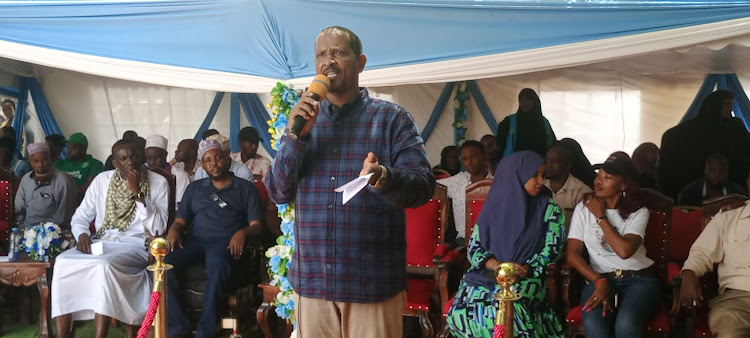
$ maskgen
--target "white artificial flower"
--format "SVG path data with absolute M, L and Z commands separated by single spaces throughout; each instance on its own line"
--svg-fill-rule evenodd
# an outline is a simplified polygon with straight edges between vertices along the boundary
M 270 285 L 275 286 L 279 284 L 281 280 L 281 276 L 280 276 L 274 273 L 273 278 L 269 283 Z
M 292 248 L 288 246 L 278 246 L 280 247 L 279 250 L 280 257 L 283 259 L 290 259 L 292 256 Z
M 284 304 L 287 304 L 291 299 L 292 301 L 292 296 L 287 294 L 284 293 L 286 292 L 279 292 L 276 298 L 277 302 Z
M 279 251 L 280 249 L 278 245 L 273 247 L 272 247 L 267 250 L 265 255 L 269 258 L 274 256 L 279 255 Z

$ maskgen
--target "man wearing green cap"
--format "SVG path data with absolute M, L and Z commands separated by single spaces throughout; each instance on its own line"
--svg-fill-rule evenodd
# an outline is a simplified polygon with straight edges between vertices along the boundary
M 56 169 L 66 172 L 69 176 L 73 178 L 77 188 L 78 203 L 82 200 L 86 190 L 96 175 L 103 171 L 103 163 L 87 153 L 88 141 L 86 137 L 83 133 L 75 133 L 68 138 L 67 143 L 67 159 L 61 160 L 54 163 Z

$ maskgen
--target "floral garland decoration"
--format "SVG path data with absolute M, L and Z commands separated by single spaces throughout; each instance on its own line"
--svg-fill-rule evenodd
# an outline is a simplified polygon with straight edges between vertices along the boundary
M 296 104 L 300 97 L 298 93 L 280 82 L 277 82 L 276 86 L 271 90 L 272 100 L 267 106 L 267 107 L 272 109 L 272 118 L 268 121 L 269 127 L 268 131 L 271 136 L 271 145 L 273 149 L 277 149 L 277 146 L 285 130 L 288 123 L 288 118 L 292 107 Z
M 68 243 L 63 241 L 61 228 L 56 224 L 49 222 L 45 222 L 30 227 L 25 230 L 23 234 L 23 248 L 33 261 L 48 262 L 50 258 L 54 258 L 66 248 Z
M 276 295 L 275 300 L 272 304 L 278 317 L 293 322 L 295 317 L 294 291 L 287 277 L 287 273 L 291 265 L 291 260 L 295 241 L 294 232 L 294 221 L 295 215 L 294 202 L 286 204 L 277 204 L 278 214 L 282 221 L 281 226 L 282 235 L 276 239 L 276 245 L 266 250 L 266 255 L 269 259 L 268 272 L 271 279 L 270 285 L 277 286 L 282 290 Z M 284 84 L 278 82 L 271 92 L 272 100 L 268 107 L 272 109 L 272 119 L 268 121 L 272 148 L 276 149 L 284 133 L 288 123 L 289 112 L 299 99 L 299 94 Z
M 466 139 L 466 131 L 467 129 L 464 125 L 468 117 L 468 108 L 466 104 L 469 95 L 466 82 L 458 82 L 456 88 L 456 92 L 454 98 L 455 103 L 454 116 L 454 122 L 452 125 L 454 128 L 454 133 L 457 146 L 460 146 Z

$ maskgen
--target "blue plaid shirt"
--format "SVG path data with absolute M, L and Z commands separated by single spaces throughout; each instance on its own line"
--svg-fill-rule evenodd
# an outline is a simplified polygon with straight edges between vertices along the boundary
M 273 199 L 279 203 L 288 203 L 296 198 L 295 247 L 289 277 L 295 291 L 303 297 L 355 303 L 372 303 L 387 300 L 407 288 L 406 263 L 405 208 L 418 206 L 427 202 L 433 194 L 435 183 L 426 155 L 423 141 L 411 116 L 399 105 L 369 97 L 367 89 L 362 89 L 359 96 L 340 108 L 325 100 L 320 103 L 318 116 L 309 138 L 293 140 L 286 135 L 282 137 L 272 168 L 266 179 L 266 184 Z M 380 190 L 369 186 L 342 206 L 342 193 L 334 193 L 334 189 L 358 177 L 368 152 L 373 152 L 388 171 L 388 181 Z

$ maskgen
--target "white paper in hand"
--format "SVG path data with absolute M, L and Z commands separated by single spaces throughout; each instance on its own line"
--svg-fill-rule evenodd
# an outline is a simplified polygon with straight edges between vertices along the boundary
M 95 242 L 90 245 L 91 253 L 91 254 L 95 256 L 102 255 L 104 254 L 104 242 L 102 241 L 97 241 L 99 242 Z
M 342 192 L 343 194 L 342 201 L 344 205 L 360 191 L 367 186 L 369 179 L 372 177 L 373 173 L 365 175 L 359 177 L 339 187 L 334 190 L 336 192 Z

